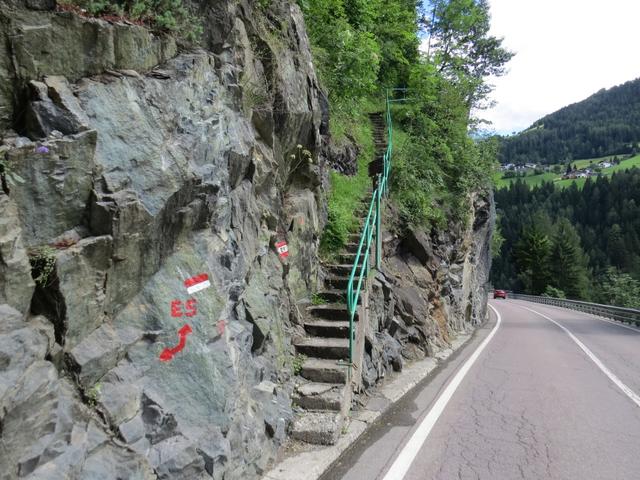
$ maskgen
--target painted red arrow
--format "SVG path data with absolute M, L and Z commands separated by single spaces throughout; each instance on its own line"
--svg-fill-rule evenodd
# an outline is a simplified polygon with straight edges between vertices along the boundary
M 183 350 L 186 344 L 186 338 L 188 334 L 192 333 L 192 328 L 188 325 L 184 325 L 178 332 L 180 339 L 178 345 L 172 348 L 165 348 L 162 352 L 159 357 L 161 361 L 168 361 L 172 360 L 175 354 Z

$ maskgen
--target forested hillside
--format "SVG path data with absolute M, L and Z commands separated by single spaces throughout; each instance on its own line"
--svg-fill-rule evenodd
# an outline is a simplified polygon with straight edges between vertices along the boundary
M 640 307 L 640 169 L 633 169 L 616 173 L 611 177 L 588 178 L 581 190 L 575 185 L 562 189 L 549 182 L 532 188 L 519 179 L 507 188 L 496 191 L 498 215 L 498 230 L 492 276 L 494 286 L 538 295 L 544 293 L 554 296 L 561 296 L 623 306 Z
M 438 0 L 424 4 L 415 0 L 299 0 L 311 39 L 315 62 L 331 105 L 331 133 L 337 143 L 354 139 L 364 153 L 360 161 L 371 160 L 373 147 L 367 113 L 383 110 L 386 87 L 401 88 L 392 94 L 397 98 L 407 100 L 394 106 L 394 122 L 398 125 L 392 172 L 392 195 L 406 223 L 420 225 L 444 225 L 468 212 L 468 193 L 472 190 L 489 189 L 491 167 L 496 157 L 495 143 L 475 143 L 468 134 L 471 108 L 481 105 L 490 89 L 484 80 L 490 75 L 500 75 L 512 54 L 501 47 L 501 40 L 489 35 L 490 20 L 488 2 L 484 0 Z M 354 206 L 367 184 L 361 177 L 366 175 L 364 163 L 354 179 L 336 173 L 332 174 L 333 193 L 329 203 L 329 222 L 323 243 L 327 247 L 333 248 L 345 240 L 347 232 L 357 224 L 353 219 Z M 421 33 L 431 38 L 429 55 L 419 52 Z
M 608 155 L 630 154 L 640 151 L 640 78 L 606 90 L 603 89 L 583 101 L 570 105 L 540 119 L 523 133 L 502 139 L 499 157 L 502 164 L 512 163 L 517 164 L 533 163 L 550 164 L 566 163 L 572 160 L 602 157 Z

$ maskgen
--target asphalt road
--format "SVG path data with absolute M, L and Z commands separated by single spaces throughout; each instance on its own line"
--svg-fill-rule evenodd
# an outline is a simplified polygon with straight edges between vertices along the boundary
M 322 480 L 357 480 L 506 479 L 579 479 L 640 480 L 640 329 L 627 328 L 578 312 L 521 301 L 490 301 L 502 317 L 499 325 L 496 316 L 476 333 L 472 341 L 389 411 L 323 476 Z

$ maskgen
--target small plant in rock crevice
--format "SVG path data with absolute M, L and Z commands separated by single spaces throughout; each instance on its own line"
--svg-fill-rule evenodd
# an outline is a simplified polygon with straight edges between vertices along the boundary
M 242 98 L 244 110 L 263 111 L 267 111 L 271 109 L 270 100 L 270 95 L 267 87 L 260 82 L 248 76 L 243 76 L 243 77 L 240 83 L 243 94 Z
M 298 375 L 301 373 L 303 365 L 307 358 L 306 356 L 302 354 L 298 354 L 293 357 L 292 364 L 293 375 Z
M 93 387 L 86 391 L 85 396 L 87 400 L 87 404 L 92 407 L 96 405 L 101 389 L 101 385 L 102 384 L 98 383 L 93 386 Z
M 108 20 L 125 20 L 135 23 L 147 25 L 157 30 L 169 32 L 183 39 L 194 43 L 199 41 L 203 32 L 202 22 L 187 6 L 182 0 L 61 0 L 58 7 L 62 10 L 69 10 L 85 16 L 103 17 Z
M 6 157 L 0 157 L 0 180 L 2 184 L 2 188 L 5 193 L 9 194 L 9 186 L 15 186 L 19 184 L 23 184 L 27 181 L 23 178 L 13 170 Z
M 56 263 L 56 250 L 47 245 L 32 248 L 29 252 L 29 255 L 32 268 L 32 276 L 37 285 L 41 287 L 46 287 L 51 283 Z
M 309 150 L 298 144 L 296 148 L 295 152 L 290 155 L 287 170 L 286 180 L 288 183 L 292 176 L 301 166 L 313 164 L 313 155 Z
M 325 299 L 320 295 L 318 293 L 314 293 L 313 295 L 312 293 L 311 303 L 316 306 L 318 305 L 322 305 L 327 303 L 326 299 Z

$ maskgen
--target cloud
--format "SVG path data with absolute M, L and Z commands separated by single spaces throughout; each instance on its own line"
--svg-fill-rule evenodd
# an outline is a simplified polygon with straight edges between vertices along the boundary
M 490 0 L 492 19 L 492 34 L 504 38 L 504 46 L 517 53 L 509 65 L 509 72 L 503 77 L 490 80 L 496 85 L 492 98 L 498 103 L 494 108 L 480 113 L 480 116 L 493 122 L 493 129 L 504 134 L 524 129 L 540 117 L 564 106 L 581 100 L 603 88 L 609 88 L 640 76 L 640 64 L 637 60 L 640 43 L 637 26 L 640 15 L 640 2 L 628 0 L 610 0 L 606 2 L 591 0 Z

